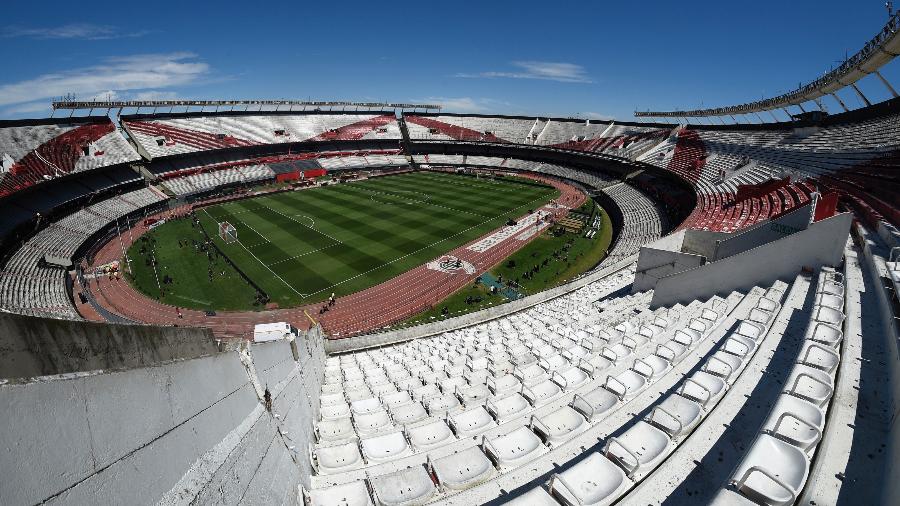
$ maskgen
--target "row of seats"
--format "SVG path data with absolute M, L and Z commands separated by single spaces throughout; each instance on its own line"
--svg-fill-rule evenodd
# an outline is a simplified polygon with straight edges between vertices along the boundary
M 0 170 L 0 197 L 4 196 L 52 178 L 74 172 L 85 171 L 116 164 L 139 160 L 138 155 L 119 132 L 109 118 L 98 118 L 94 121 L 44 123 L 39 125 L 27 124 L 16 126 L 16 121 L 7 127 L 0 127 L 0 162 L 4 170 Z
M 189 175 L 170 178 L 165 180 L 163 185 L 177 195 L 188 195 L 211 190 L 220 186 L 226 186 L 238 184 L 246 184 L 273 179 L 275 178 L 275 172 L 266 164 L 254 164 L 252 165 L 226 167 L 206 172 L 194 173 Z
M 0 273 L 0 309 L 23 314 L 70 319 L 79 319 L 66 288 L 66 271 L 60 268 L 41 265 L 41 260 L 47 255 L 69 259 L 87 238 L 108 224 L 126 215 L 164 200 L 165 196 L 155 189 L 143 188 L 98 202 L 49 224 L 15 251 Z

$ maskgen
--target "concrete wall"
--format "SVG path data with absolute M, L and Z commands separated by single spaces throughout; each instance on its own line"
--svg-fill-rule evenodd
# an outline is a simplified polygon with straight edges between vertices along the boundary
M 741 253 L 762 244 L 777 240 L 807 228 L 812 220 L 812 211 L 815 206 L 807 205 L 770 221 L 765 221 L 719 241 L 710 260 L 717 260 Z
M 0 466 L 4 475 L 0 483 L 0 504 L 31 504 L 42 502 L 59 504 L 234 503 L 297 503 L 298 484 L 308 483 L 310 472 L 308 457 L 324 365 L 324 352 L 319 333 L 314 332 L 297 342 L 280 341 L 251 345 L 244 343 L 232 350 L 113 371 L 84 369 L 36 380 L 21 380 L 0 386 L 0 403 L 5 409 L 0 421 Z M 91 357 L 80 355 L 82 364 L 114 362 L 110 356 Z M 267 385 L 273 399 L 272 413 L 266 411 L 262 398 Z M 118 355 L 114 350 L 106 349 L 106 355 Z
M 632 294 L 654 288 L 658 280 L 676 273 L 695 268 L 703 264 L 705 258 L 699 255 L 649 247 L 641 247 L 632 288 Z
M 840 261 L 852 221 L 851 213 L 844 213 L 813 224 L 808 229 L 739 254 L 661 279 L 657 283 L 651 303 L 651 308 L 689 302 L 695 299 L 702 299 L 718 294 L 725 295 L 735 290 L 745 291 L 757 285 L 771 283 L 778 279 L 791 279 L 804 267 L 816 268 L 825 265 L 837 265 Z
M 11 380 L 72 372 L 147 366 L 170 360 L 195 358 L 215 354 L 220 350 L 207 329 L 108 324 L 31 317 L 0 312 L 0 379 Z
M 703 256 L 709 259 L 713 258 L 715 251 L 715 246 L 717 241 L 722 240 L 732 235 L 725 232 L 718 232 L 698 230 L 686 230 L 682 245 L 681 251 Z

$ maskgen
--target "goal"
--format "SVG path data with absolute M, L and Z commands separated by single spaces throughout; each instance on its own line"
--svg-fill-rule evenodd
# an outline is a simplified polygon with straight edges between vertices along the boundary
M 219 236 L 226 244 L 235 242 L 238 240 L 236 228 L 228 222 L 224 221 L 218 223 L 218 228 Z

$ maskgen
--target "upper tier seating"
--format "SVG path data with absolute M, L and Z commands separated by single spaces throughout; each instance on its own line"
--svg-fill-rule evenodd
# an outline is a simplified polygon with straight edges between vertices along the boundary
M 119 133 L 108 117 L 86 119 L 80 118 L 35 124 L 27 121 L 18 122 L 14 121 L 0 122 L 0 159 L 4 162 L 0 171 L 0 197 L 49 179 L 67 174 L 138 160 L 139 156 Z
M 128 132 L 152 158 L 229 147 L 325 140 L 354 140 L 372 136 L 376 138 L 388 138 L 393 134 L 400 138 L 394 114 L 308 113 L 276 114 L 262 112 L 258 114 L 220 114 L 155 117 L 123 116 L 122 121 Z

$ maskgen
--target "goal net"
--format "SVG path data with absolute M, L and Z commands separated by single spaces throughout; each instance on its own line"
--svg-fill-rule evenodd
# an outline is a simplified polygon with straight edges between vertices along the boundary
M 219 222 L 218 226 L 219 236 L 226 244 L 238 241 L 237 232 L 235 227 L 225 220 L 224 222 Z

